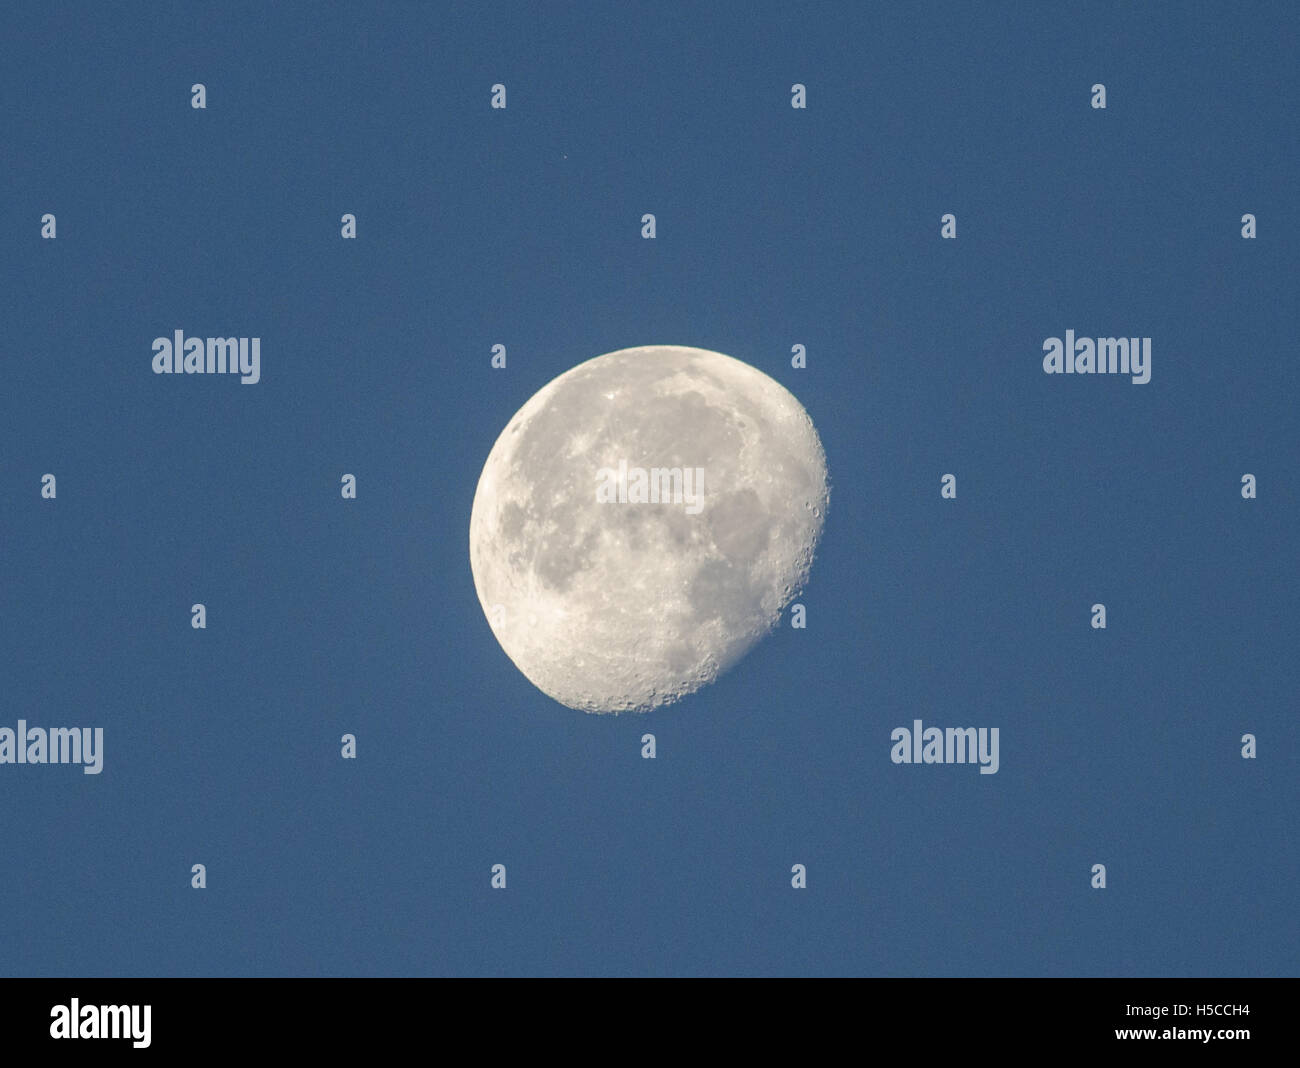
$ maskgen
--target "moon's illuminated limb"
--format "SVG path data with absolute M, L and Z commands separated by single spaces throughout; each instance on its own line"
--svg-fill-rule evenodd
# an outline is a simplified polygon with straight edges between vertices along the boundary
M 768 632 L 807 579 L 824 518 L 829 492 L 824 452 L 807 412 L 783 386 L 757 369 L 717 352 L 675 346 L 647 346 L 616 351 L 578 365 L 541 388 L 511 419 L 489 454 L 478 484 L 470 524 L 470 561 L 479 600 L 505 653 L 534 684 L 561 703 L 588 712 L 643 711 L 681 698 L 716 678 Z M 625 478 L 623 501 L 598 501 L 597 486 L 622 464 L 623 471 L 703 469 L 703 494 L 694 502 L 638 503 Z

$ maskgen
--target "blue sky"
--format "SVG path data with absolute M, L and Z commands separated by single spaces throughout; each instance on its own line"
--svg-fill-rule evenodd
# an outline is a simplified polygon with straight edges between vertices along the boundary
M 5 724 L 104 727 L 105 771 L 0 765 L 0 972 L 23 975 L 487 974 L 1247 975 L 1295 973 L 1297 593 L 1296 13 L 1291 5 L 523 5 L 19 5 L 0 41 L 0 304 L 7 330 L 1 399 Z M 724 679 L 682 703 L 641 717 L 584 717 L 540 694 L 501 652 L 476 601 L 466 543 L 474 486 L 494 438 L 532 393 L 578 361 L 655 342 L 713 348 L 749 362 L 788 386 L 818 425 L 834 487 L 802 632 L 783 626 Z M 176 331 L 262 338 L 262 381 L 151 374 L 151 339 Z M 1043 374 L 1042 342 L 1065 333 L 1152 337 L 1152 381 Z M 1000 727 L 1001 769 L 891 764 L 889 732 L 918 718 L 928 725 Z M 357 501 L 339 498 L 341 473 L 358 475 Z M 342 213 L 357 215 L 358 240 L 339 239 Z M 506 891 L 488 888 L 491 864 L 508 866 Z M 342 733 L 357 734 L 358 759 L 339 759 Z M 507 85 L 507 110 L 488 108 L 492 83 Z M 958 240 L 939 239 L 943 213 L 957 215 Z M 42 213 L 57 214 L 57 239 L 39 239 Z M 207 630 L 190 629 L 191 603 L 207 605 Z M 1107 630 L 1088 626 L 1092 603 L 1107 604 Z M 808 866 L 808 890 L 790 888 L 791 864 Z M 38 496 L 44 472 L 58 476 L 57 501 Z M 658 736 L 657 760 L 638 756 L 645 730 Z M 207 865 L 208 889 L 190 889 L 191 864 Z M 792 83 L 807 85 L 807 110 L 789 107 Z M 508 346 L 507 370 L 488 367 L 494 343 Z M 642 213 L 656 213 L 657 239 L 640 239 Z M 1258 478 L 1258 500 L 1240 498 L 1242 473 Z M 957 500 L 939 498 L 945 472 L 957 474 Z M 1239 756 L 1245 732 L 1259 737 L 1257 760 Z M 1107 889 L 1089 887 L 1092 864 L 1107 865 Z

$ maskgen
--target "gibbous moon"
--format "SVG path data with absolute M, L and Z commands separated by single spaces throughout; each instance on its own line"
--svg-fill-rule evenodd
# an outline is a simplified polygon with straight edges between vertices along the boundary
M 717 352 L 678 346 L 644 346 L 598 355 L 550 381 L 517 412 L 495 442 L 478 481 L 470 523 L 470 563 L 479 600 L 503 651 L 536 687 L 566 706 L 592 713 L 642 712 L 683 698 L 726 671 L 771 629 L 807 580 L 830 496 L 825 455 L 809 415 L 784 387 L 752 366 Z

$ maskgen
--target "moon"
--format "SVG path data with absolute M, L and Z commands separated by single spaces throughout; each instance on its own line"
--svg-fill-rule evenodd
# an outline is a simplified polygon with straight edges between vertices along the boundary
M 738 662 L 768 632 L 807 582 L 829 502 L 826 457 L 811 418 L 781 384 L 750 365 L 718 352 L 682 346 L 656 345 L 622 349 L 583 362 L 544 385 L 510 420 L 487 456 L 474 496 L 469 531 L 470 564 L 479 601 L 505 654 L 536 687 L 565 706 L 590 713 L 644 712 L 674 702 L 707 685 Z

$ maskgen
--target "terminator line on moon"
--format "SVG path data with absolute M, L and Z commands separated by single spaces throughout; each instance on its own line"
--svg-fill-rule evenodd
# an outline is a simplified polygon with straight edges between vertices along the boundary
M 593 713 L 643 712 L 678 700 L 716 679 L 768 633 L 807 581 L 830 494 L 824 453 L 811 418 L 780 383 L 749 365 L 718 352 L 678 346 L 645 346 L 614 351 L 577 365 L 542 388 L 510 420 L 487 457 L 476 491 L 470 522 L 470 561 L 478 597 L 501 648 L 532 683 L 565 706 Z M 691 488 L 691 474 L 702 475 L 702 487 Z

